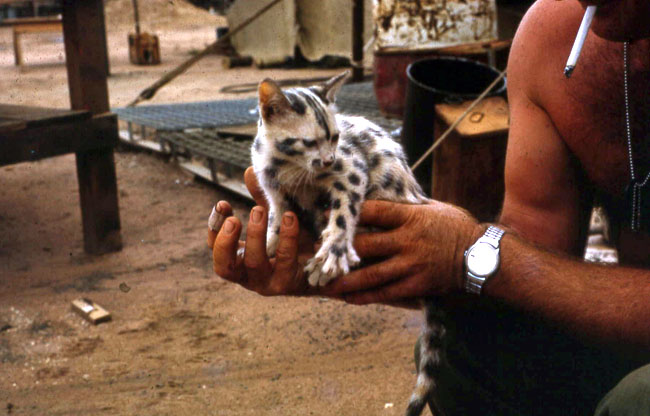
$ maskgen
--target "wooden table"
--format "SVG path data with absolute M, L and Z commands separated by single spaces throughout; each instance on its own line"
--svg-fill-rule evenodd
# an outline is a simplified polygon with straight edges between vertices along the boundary
M 20 43 L 20 38 L 22 34 L 33 33 L 51 32 L 60 33 L 62 32 L 62 18 L 57 16 L 58 17 L 40 17 L 18 18 L 6 19 L 0 20 L 0 27 L 11 27 L 13 32 L 13 45 L 14 49 L 15 65 L 18 66 L 22 65 L 22 51 Z
M 79 188 L 85 251 L 96 255 L 121 249 L 120 224 L 113 150 L 118 140 L 116 115 L 110 115 L 107 84 L 108 65 L 103 4 L 102 0 L 64 0 L 63 26 L 71 110 L 58 110 L 7 105 L 0 106 L 0 165 L 34 160 L 69 153 L 75 153 Z

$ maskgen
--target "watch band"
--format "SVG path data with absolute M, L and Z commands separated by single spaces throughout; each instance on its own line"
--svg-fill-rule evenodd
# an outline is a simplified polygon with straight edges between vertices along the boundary
M 489 244 L 498 250 L 500 241 L 505 232 L 505 231 L 495 226 L 489 226 L 484 235 L 476 242 L 484 242 Z
M 500 245 L 500 241 L 505 232 L 505 231 L 495 226 L 489 226 L 484 235 L 480 237 L 472 247 L 478 244 L 487 244 L 497 250 L 497 256 Z M 486 281 L 496 270 L 488 276 L 477 276 L 471 273 L 470 270 L 466 270 L 465 277 L 465 290 L 469 293 L 477 295 L 481 294 L 483 286 Z M 467 250 L 469 252 L 471 248 Z

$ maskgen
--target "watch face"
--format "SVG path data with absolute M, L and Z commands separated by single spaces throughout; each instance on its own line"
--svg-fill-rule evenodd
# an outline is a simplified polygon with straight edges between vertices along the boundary
M 488 244 L 484 243 L 480 243 L 471 247 L 467 254 L 467 269 L 473 274 L 477 276 L 488 276 L 496 270 L 498 266 L 499 259 L 497 250 Z

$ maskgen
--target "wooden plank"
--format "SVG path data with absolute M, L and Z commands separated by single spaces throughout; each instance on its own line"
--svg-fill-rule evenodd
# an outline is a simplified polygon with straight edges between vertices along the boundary
M 34 127 L 70 122 L 77 120 L 86 120 L 92 118 L 89 111 L 53 109 L 50 108 L 27 106 L 0 104 L 0 133 L 3 130 L 2 123 L 11 121 L 16 122 L 22 122 L 27 127 Z
M 106 114 L 82 121 L 78 121 L 66 123 L 60 123 L 16 130 L 6 130 L 0 131 L 0 165 L 4 165 L 28 161 L 32 161 L 54 156 L 98 149 L 112 149 L 118 144 L 117 127 L 117 116 L 113 114 Z
M 130 146 L 142 148 L 160 153 L 166 153 L 162 146 L 157 142 L 145 139 L 130 139 L 128 131 L 124 130 L 119 130 L 119 138 L 125 143 Z
M 217 182 L 214 182 L 212 178 L 212 173 L 210 169 L 193 162 L 188 161 L 179 163 L 180 167 L 202 178 L 215 183 L 219 186 L 229 190 L 249 199 L 252 199 L 251 195 L 242 180 L 236 180 L 228 177 L 216 171 Z
M 0 132 L 5 131 L 14 131 L 18 130 L 25 129 L 27 126 L 26 122 L 22 121 L 18 121 L 13 119 L 4 119 L 0 116 Z
M 245 137 L 255 137 L 257 133 L 257 124 L 245 124 L 247 125 L 232 126 L 228 126 L 217 128 L 217 133 L 224 136 Z
M 33 25 L 37 25 L 45 23 L 62 23 L 62 18 L 55 16 L 50 16 L 48 17 L 34 17 L 12 18 L 4 19 L 0 20 L 0 27 L 20 26 Z M 0 0 L 0 5 L 2 1 Z
M 60 21 L 55 23 L 41 23 L 25 25 L 18 25 L 14 26 L 14 36 L 21 34 L 33 33 L 52 32 L 62 32 L 62 25 Z

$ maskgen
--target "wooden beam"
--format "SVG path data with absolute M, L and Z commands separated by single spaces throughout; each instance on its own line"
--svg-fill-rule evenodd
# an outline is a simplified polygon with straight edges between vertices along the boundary
M 108 69 L 108 56 L 106 43 L 104 13 L 102 0 L 64 0 L 63 9 L 63 17 L 66 60 L 71 105 L 73 109 L 85 109 L 97 114 L 109 111 L 109 104 L 107 83 Z M 85 251 L 96 255 L 121 249 L 120 224 L 114 159 L 112 147 L 87 151 L 77 152 L 76 158 L 83 226 Z
M 43 125 L 48 125 L 83 120 L 91 118 L 91 114 L 85 111 L 56 109 L 40 107 L 16 105 L 0 104 L 0 122 L 5 121 L 21 121 L 25 123 L 26 127 L 35 127 Z M 2 125 L 0 124 L 0 136 L 3 132 Z
M 0 140 L 2 147 L 0 154 L 0 166 L 27 161 L 32 161 L 59 155 L 105 149 L 112 149 L 117 145 L 119 140 L 117 130 L 117 116 L 112 114 L 105 114 L 86 120 L 58 123 L 47 125 L 38 125 L 30 128 L 30 122 L 24 122 L 22 130 L 11 125 L 0 131 Z
M 24 25 L 14 25 L 13 29 L 14 31 L 14 35 L 18 35 L 32 33 L 53 32 L 58 33 L 62 31 L 62 22 L 44 22 L 42 23 L 32 23 Z

